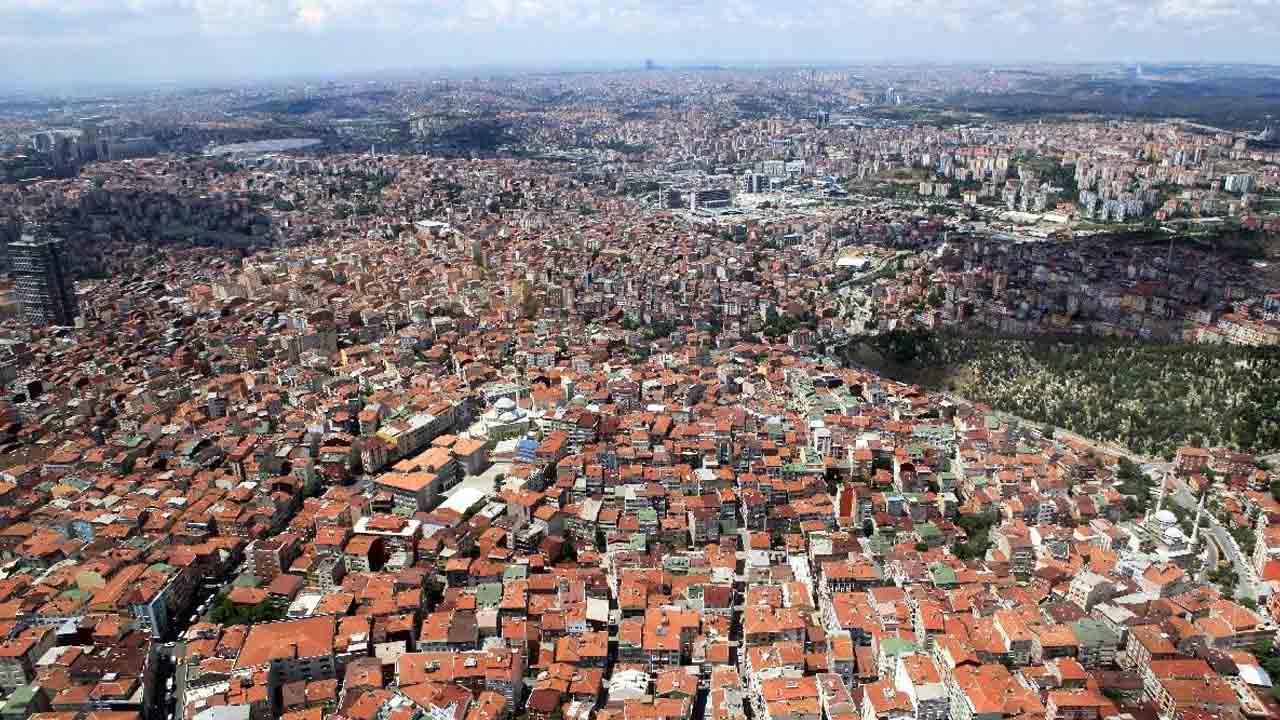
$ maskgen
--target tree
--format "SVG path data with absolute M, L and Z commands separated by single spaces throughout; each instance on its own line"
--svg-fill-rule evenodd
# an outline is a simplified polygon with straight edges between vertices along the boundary
M 250 625 L 279 620 L 285 618 L 285 611 L 272 601 L 266 600 L 251 606 L 232 603 L 225 593 L 218 597 L 210 613 L 210 619 L 215 623 L 231 625 Z
M 986 515 L 966 515 L 959 518 L 956 524 L 963 529 L 967 537 L 966 541 L 956 543 L 953 547 L 953 553 L 962 560 L 979 559 L 985 556 L 990 547 L 989 532 L 994 523 L 994 518 Z

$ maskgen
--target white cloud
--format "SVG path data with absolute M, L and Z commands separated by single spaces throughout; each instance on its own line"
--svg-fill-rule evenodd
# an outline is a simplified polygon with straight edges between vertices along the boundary
M 62 64 L 67 76 L 92 69 L 110 52 L 126 71 L 138 64 L 133 57 L 208 73 L 239 66 L 256 73 L 264 62 L 291 63 L 296 69 L 327 62 L 326 68 L 407 65 L 428 63 L 471 64 L 655 57 L 662 60 L 865 59 L 871 57 L 1005 60 L 1150 58 L 1202 60 L 1222 59 L 1276 62 L 1275 42 L 1280 31 L 1280 0 L 743 0 L 0 0 L 0 67 L 40 70 Z
M 52 23 L 75 24 L 76 20 L 107 20 L 107 31 L 113 21 L 159 14 L 190 19 L 193 25 L 210 31 L 233 29 L 240 31 L 328 28 L 447 23 L 493 27 L 553 24 L 569 27 L 606 25 L 622 19 L 650 24 L 707 27 L 718 23 L 767 28 L 830 27 L 833 21 L 853 30 L 867 18 L 962 31 L 973 27 L 1010 27 L 1015 30 L 1043 30 L 1064 25 L 1191 28 L 1207 22 L 1238 22 L 1242 28 L 1256 29 L 1260 23 L 1276 30 L 1280 16 L 1280 4 L 1272 0 L 1046 0 L 1018 3 L 996 0 L 855 0 L 781 2 L 773 0 L 333 0 L 0 0 L 0 20 L 11 15 L 43 17 Z

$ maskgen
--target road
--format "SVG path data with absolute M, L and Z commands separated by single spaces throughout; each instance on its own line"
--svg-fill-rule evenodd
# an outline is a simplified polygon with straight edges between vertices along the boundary
M 1217 546 L 1223 550 L 1231 562 L 1238 578 L 1237 595 L 1256 600 L 1269 594 L 1270 590 L 1261 580 L 1254 570 L 1251 558 L 1246 557 L 1235 540 L 1211 512 L 1206 512 L 1203 516 L 1209 523 L 1209 530 Z M 1187 485 L 1174 473 L 1168 463 L 1143 466 L 1152 478 L 1158 481 L 1166 475 L 1169 483 L 1169 499 L 1184 509 L 1194 511 L 1197 505 L 1196 498 Z M 1217 555 L 1215 549 L 1212 554 L 1216 563 Z
M 1184 509 L 1194 512 L 1198 504 L 1197 499 L 1186 484 L 1174 473 L 1172 463 L 1142 456 L 1112 443 L 1103 443 L 1060 429 L 1055 429 L 1054 439 L 1069 439 L 1086 444 L 1095 450 L 1123 457 L 1138 465 L 1159 486 L 1166 475 L 1169 480 L 1169 499 Z M 1240 596 L 1256 600 L 1270 594 L 1270 587 L 1259 578 L 1253 567 L 1251 558 L 1245 557 L 1235 540 L 1211 512 L 1205 512 L 1203 516 L 1208 521 L 1210 534 L 1215 543 L 1205 543 L 1212 564 L 1206 563 L 1204 573 L 1216 566 L 1220 547 L 1232 563 L 1238 579 L 1237 591 Z M 1019 418 L 1024 423 L 1039 424 L 1024 418 Z M 955 397 L 959 401 L 970 402 L 963 398 Z
M 1271 588 L 1259 578 L 1253 567 L 1252 559 L 1244 555 L 1236 541 L 1211 512 L 1206 512 L 1202 515 L 1209 522 L 1208 530 L 1214 542 L 1205 544 L 1212 563 L 1206 562 L 1203 575 L 1216 566 L 1220 548 L 1231 562 L 1238 579 L 1237 586 L 1238 595 L 1255 601 L 1270 594 Z M 1194 512 L 1198 504 L 1197 499 L 1186 484 L 1173 471 L 1172 463 L 1144 457 L 1111 443 L 1102 443 L 1060 429 L 1055 431 L 1055 438 L 1070 438 L 1087 444 L 1096 450 L 1122 456 L 1138 465 L 1158 486 L 1167 475 L 1169 482 L 1169 499 L 1184 509 Z M 1280 460 L 1280 453 L 1262 458 L 1276 467 L 1274 460 Z
M 1103 443 L 1060 429 L 1055 429 L 1054 439 L 1069 439 L 1086 444 L 1097 451 L 1121 456 L 1138 465 L 1159 486 L 1165 476 L 1169 479 L 1169 499 L 1184 509 L 1195 512 L 1198 501 L 1187 485 L 1174 473 L 1172 464 L 1161 460 L 1142 456 L 1112 443 Z M 1237 591 L 1240 596 L 1255 600 L 1270 595 L 1271 588 L 1260 579 L 1254 570 L 1251 558 L 1245 557 L 1236 541 L 1211 512 L 1205 512 L 1203 516 L 1209 523 L 1209 530 L 1215 543 L 1205 543 L 1213 564 L 1205 563 L 1205 574 L 1217 564 L 1220 547 L 1232 564 L 1238 579 Z M 1272 459 L 1280 460 L 1280 454 L 1262 458 L 1276 466 Z M 1018 418 L 1021 422 L 1037 425 L 1042 424 L 1023 418 Z M 971 402 L 958 396 L 951 397 L 962 402 Z
M 177 708 L 182 706 L 182 699 L 185 688 L 186 666 L 177 662 L 185 653 L 185 643 L 180 642 L 173 644 L 156 644 L 156 691 L 144 716 L 150 720 L 169 720 L 177 715 Z M 173 681 L 173 689 L 169 690 L 167 684 L 171 677 Z
M 1202 583 L 1207 583 L 1209 574 L 1217 565 L 1220 560 L 1220 554 L 1217 538 L 1213 533 L 1208 533 L 1205 537 L 1211 541 L 1205 544 L 1207 557 L 1201 568 L 1199 576 L 1197 580 Z
M 173 696 L 175 717 L 179 715 L 178 709 L 184 707 L 185 693 L 186 689 L 187 663 L 179 661 L 185 658 L 186 650 L 186 643 L 179 641 L 174 646 L 172 650 L 172 657 L 176 665 Z

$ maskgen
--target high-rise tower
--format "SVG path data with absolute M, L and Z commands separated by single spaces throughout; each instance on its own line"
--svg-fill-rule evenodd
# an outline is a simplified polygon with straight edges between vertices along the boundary
M 72 325 L 78 313 L 74 290 L 74 283 L 68 273 L 63 241 L 56 239 L 37 239 L 24 235 L 21 240 L 9 245 L 11 271 L 25 319 L 33 325 Z

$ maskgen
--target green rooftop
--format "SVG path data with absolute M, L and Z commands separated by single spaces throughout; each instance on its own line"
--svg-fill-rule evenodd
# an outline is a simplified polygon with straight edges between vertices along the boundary
M 4 704 L 4 712 L 25 708 L 35 699 L 35 688 L 31 685 L 22 685 L 12 692 Z
M 238 576 L 232 583 L 233 586 L 238 588 L 241 587 L 255 588 L 259 586 L 259 581 L 255 575 L 249 573 L 245 573 Z
M 502 587 L 501 583 L 485 583 L 477 586 L 475 595 L 477 606 L 483 608 L 493 608 L 499 606 L 502 596 Z
M 1079 643 L 1084 646 L 1094 646 L 1119 645 L 1119 639 L 1104 623 L 1091 619 L 1084 619 L 1070 624 L 1072 631 Z
M 882 639 L 880 644 L 882 653 L 889 656 L 908 655 L 917 652 L 918 648 L 914 642 L 903 638 L 890 636 Z
M 951 568 L 945 565 L 937 564 L 931 570 L 932 579 L 935 585 L 952 585 L 956 583 L 958 578 L 956 572 Z
M 503 572 L 503 577 L 504 581 L 508 581 L 523 580 L 527 578 L 528 574 L 528 566 L 521 564 L 512 564 L 506 566 Z
M 949 439 L 954 436 L 954 429 L 948 425 L 936 424 L 931 425 L 918 425 L 913 428 L 913 434 L 917 436 L 933 438 Z
M 677 555 L 668 555 L 663 558 L 663 568 L 672 572 L 686 573 L 689 568 L 689 560 L 687 556 Z
M 896 543 L 894 539 L 880 533 L 878 528 L 876 533 L 868 539 L 872 552 L 877 555 L 882 555 L 893 549 Z

